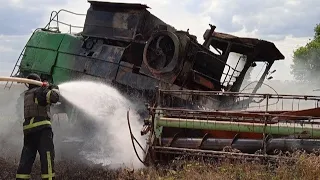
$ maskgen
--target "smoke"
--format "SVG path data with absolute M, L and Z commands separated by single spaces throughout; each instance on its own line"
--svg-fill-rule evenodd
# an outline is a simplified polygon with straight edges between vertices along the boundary
M 88 116 L 87 121 L 92 121 L 86 123 L 93 123 L 93 131 L 92 138 L 86 141 L 83 145 L 80 154 L 93 163 L 107 165 L 111 168 L 115 168 L 123 166 L 130 166 L 134 168 L 142 167 L 142 163 L 139 162 L 134 152 L 132 145 L 127 123 L 127 111 L 130 107 L 130 122 L 132 127 L 133 133 L 140 143 L 145 141 L 140 135 L 139 132 L 143 125 L 139 121 L 139 117 L 135 111 L 135 106 L 115 89 L 107 85 L 100 83 L 84 81 L 77 81 L 75 82 L 70 82 L 59 85 L 61 94 L 66 100 L 70 102 L 86 115 Z M 141 157 L 141 150 L 139 154 Z
M 306 96 L 310 95 L 311 96 L 320 96 L 320 91 L 313 91 L 319 88 L 316 84 L 312 83 L 305 82 L 291 81 L 269 80 L 265 80 L 263 85 L 261 87 L 257 92 L 258 93 L 276 94 L 299 95 Z M 300 110 L 310 108 L 315 108 L 318 102 L 311 100 L 303 100 L 281 99 L 273 98 L 269 100 L 268 105 L 268 110 Z M 249 110 L 266 110 L 266 98 L 264 100 L 258 103 L 251 103 Z M 244 93 L 250 93 L 257 84 L 257 82 L 249 82 L 251 84 L 242 89 Z M 261 100 L 261 98 L 256 98 L 255 101 Z
M 23 93 L 26 88 L 24 85 L 18 84 L 19 85 L 14 84 L 10 90 L 4 88 L 4 84 L 0 84 L 0 157 L 7 159 L 17 159 L 19 158 L 23 142 L 23 133 L 22 129 L 23 115 L 23 99 L 20 98 L 21 93 Z

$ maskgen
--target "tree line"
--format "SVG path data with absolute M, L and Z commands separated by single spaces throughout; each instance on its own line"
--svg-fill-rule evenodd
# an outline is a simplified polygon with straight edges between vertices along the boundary
M 319 77 L 320 79 L 320 24 L 317 24 L 314 29 L 314 37 L 304 46 L 300 47 L 293 52 L 293 63 L 291 66 L 291 74 L 294 76 L 295 80 L 303 82 L 310 82 L 320 84 Z

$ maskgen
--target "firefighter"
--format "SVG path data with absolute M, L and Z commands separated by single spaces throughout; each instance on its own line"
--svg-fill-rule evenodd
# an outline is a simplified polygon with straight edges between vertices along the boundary
M 55 156 L 53 140 L 53 133 L 51 125 L 51 120 L 49 115 L 50 105 L 59 102 L 59 90 L 58 86 L 54 85 L 48 85 L 40 87 L 35 85 L 29 84 L 28 89 L 24 95 L 24 118 L 23 127 L 24 139 L 24 143 L 21 155 L 19 166 L 17 170 L 16 179 L 31 179 L 30 175 L 34 161 L 36 157 L 37 152 L 39 152 L 41 164 L 41 174 L 42 179 L 53 180 L 55 175 L 54 168 L 54 158 Z M 26 78 L 41 81 L 41 79 L 39 75 L 32 73 Z

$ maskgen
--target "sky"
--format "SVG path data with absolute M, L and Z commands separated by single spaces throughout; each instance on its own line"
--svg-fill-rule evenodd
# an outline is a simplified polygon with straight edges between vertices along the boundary
M 149 11 L 167 23 L 180 30 L 185 30 L 189 29 L 190 33 L 196 35 L 201 44 L 203 41 L 203 34 L 210 24 L 217 26 L 216 31 L 228 33 L 238 36 L 258 38 L 274 42 L 277 47 L 285 56 L 284 60 L 276 62 L 272 69 L 278 70 L 273 75 L 274 79 L 283 80 L 292 80 L 293 78 L 290 72 L 290 66 L 292 63 L 292 56 L 295 49 L 306 44 L 313 36 L 313 29 L 317 23 L 320 23 L 320 1 L 314 0 L 270 0 L 266 1 L 252 0 L 186 0 L 182 1 L 172 0 L 117 0 L 119 1 L 108 0 L 112 2 L 121 2 L 140 3 L 145 4 L 150 7 Z M 89 3 L 84 0 L 77 0 L 76 5 L 74 0 L 0 0 L 0 76 L 9 76 L 23 48 L 34 29 L 45 26 L 48 22 L 51 11 L 55 10 L 64 9 L 79 13 L 85 13 L 89 7 Z M 83 26 L 85 16 L 78 16 L 70 15 L 65 14 L 61 14 L 60 20 L 74 25 Z M 262 69 L 260 65 L 255 68 L 252 74 L 253 81 Z

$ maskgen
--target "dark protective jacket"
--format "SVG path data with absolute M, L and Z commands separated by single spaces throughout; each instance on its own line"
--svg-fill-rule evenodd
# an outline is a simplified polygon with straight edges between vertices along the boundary
M 51 120 L 49 114 L 50 109 L 50 105 L 53 103 L 57 103 L 59 100 L 59 90 L 57 89 L 50 89 L 46 87 L 35 87 L 37 88 L 33 88 L 26 91 L 24 97 L 24 117 L 23 130 L 25 134 L 29 134 L 27 133 L 32 132 L 48 127 L 51 128 Z

